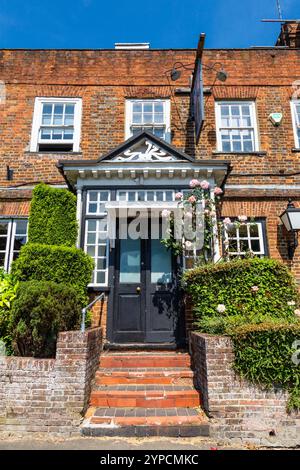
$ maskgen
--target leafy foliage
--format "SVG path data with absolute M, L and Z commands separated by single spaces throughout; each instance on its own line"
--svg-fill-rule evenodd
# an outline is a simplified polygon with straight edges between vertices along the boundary
M 75 287 L 46 281 L 31 281 L 27 282 L 21 282 L 17 290 L 17 297 L 12 305 L 11 315 L 12 335 L 16 354 L 23 356 L 44 357 L 54 357 L 55 353 L 57 336 L 60 331 L 65 331 L 79 328 L 81 315 L 81 297 Z
M 62 283 L 73 286 L 80 294 L 82 299 L 82 303 L 86 304 L 86 289 L 88 284 L 91 280 L 93 267 L 93 261 L 91 257 L 86 254 L 81 250 L 74 247 L 54 246 L 29 243 L 23 247 L 17 260 L 13 263 L 12 272 L 18 281 L 29 281 L 33 280 L 42 281 L 52 281 L 58 283 Z
M 288 325 L 284 323 L 272 324 L 274 323 L 263 323 L 259 325 L 245 325 L 236 329 L 231 335 L 233 340 L 235 355 L 235 369 L 241 376 L 250 381 L 267 387 L 278 386 L 287 390 L 291 393 L 288 405 L 289 410 L 300 408 L 300 351 L 296 352 L 299 348 L 295 347 L 295 342 L 300 340 L 300 322 L 298 321 L 294 324 Z M 291 360 L 294 354 L 296 361 Z M 299 365 L 296 364 L 298 358 Z
M 175 214 L 170 212 L 168 216 L 170 220 L 170 227 L 168 237 L 161 242 L 177 256 L 189 252 L 191 253 L 196 252 L 195 258 L 193 264 L 204 264 L 210 262 L 212 258 L 212 253 L 214 233 L 214 226 L 220 199 L 220 195 L 224 192 L 219 188 L 215 188 L 215 197 L 211 198 L 210 183 L 206 181 L 191 180 L 190 185 L 190 190 L 184 193 L 177 193 L 176 198 L 178 202 L 178 206 L 182 211 L 182 220 L 178 220 L 178 210 Z M 182 239 L 178 239 L 178 233 L 175 237 L 176 231 L 176 227 L 183 228 Z M 170 211 L 163 211 L 162 215 L 166 212 Z
M 202 332 L 213 334 L 229 334 L 233 340 L 235 355 L 235 370 L 248 380 L 268 387 L 279 386 L 289 391 L 290 395 L 288 409 L 300 408 L 300 367 L 292 361 L 292 357 L 295 352 L 294 342 L 300 339 L 300 322 L 298 318 L 299 295 L 295 281 L 289 270 L 281 263 L 275 260 L 254 258 L 220 263 L 216 265 L 209 265 L 196 268 L 184 274 L 183 281 L 186 290 L 190 295 L 194 305 L 195 321 L 195 327 Z
M 0 339 L 4 342 L 6 349 L 6 353 L 9 354 L 12 352 L 11 322 L 11 307 L 13 302 L 16 297 L 16 292 L 18 285 L 14 280 L 12 276 L 4 272 L 4 270 L 0 270 Z
M 33 191 L 33 198 L 31 202 L 29 222 L 28 233 L 28 239 L 29 243 L 35 243 L 51 245 L 57 245 L 74 246 L 76 242 L 78 230 L 78 226 L 76 218 L 76 196 L 69 191 L 64 189 L 53 188 L 44 184 L 38 184 Z
M 227 333 L 236 327 L 246 323 L 259 323 L 267 321 L 277 322 L 279 321 L 294 322 L 295 318 L 294 310 L 299 306 L 299 295 L 295 281 L 289 270 L 281 263 L 275 260 L 254 258 L 253 259 L 237 260 L 199 267 L 185 273 L 183 277 L 183 281 L 186 292 L 190 295 L 194 306 L 195 325 L 198 330 L 216 334 Z M 221 305 L 224 311 L 220 312 L 218 310 Z

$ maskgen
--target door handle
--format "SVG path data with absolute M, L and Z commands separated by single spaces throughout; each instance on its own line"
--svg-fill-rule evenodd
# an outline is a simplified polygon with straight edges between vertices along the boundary
M 136 290 L 137 293 L 140 293 L 141 292 L 141 288 L 139 287 L 137 287 Z

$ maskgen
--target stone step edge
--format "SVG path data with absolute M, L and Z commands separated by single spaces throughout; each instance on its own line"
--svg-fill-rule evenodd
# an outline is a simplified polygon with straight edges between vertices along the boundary
M 165 369 L 154 371 L 156 370 L 147 370 L 143 371 L 135 370 L 126 370 L 124 367 L 124 371 L 120 370 L 114 370 L 114 367 L 109 369 L 101 369 L 96 372 L 96 377 L 122 377 L 126 376 L 127 377 L 131 377 L 135 378 L 136 377 L 140 378 L 147 377 L 152 377 L 156 378 L 163 377 L 169 378 L 176 377 L 180 377 L 184 376 L 193 377 L 194 373 L 191 369 L 187 368 L 182 368 L 182 370 L 172 370 L 170 367 L 170 370 Z
M 174 425 L 205 424 L 205 422 L 200 415 L 198 416 L 165 416 L 160 416 L 134 417 L 105 417 L 93 416 L 89 419 L 91 424 L 103 424 L 120 426 L 129 425 L 142 425 L 146 426 L 150 425 L 153 426 L 168 425 L 166 426 Z
M 100 398 L 105 397 L 114 398 L 112 397 L 121 398 L 135 398 L 140 397 L 144 398 L 145 397 L 150 398 L 148 397 L 159 398 L 167 398 L 168 396 L 173 397 L 196 397 L 200 396 L 200 392 L 195 389 L 183 390 L 177 390 L 176 391 L 170 390 L 161 391 L 151 390 L 128 391 L 118 390 L 93 390 L 91 394 L 91 399 L 99 397 Z
M 174 426 L 175 425 L 168 426 L 160 425 L 156 426 L 150 425 L 113 426 L 105 425 L 101 424 L 99 425 L 87 423 L 83 423 L 81 430 L 81 435 L 88 437 L 153 437 L 157 436 L 164 437 L 210 437 L 210 428 L 209 423 L 197 425 L 186 425 Z

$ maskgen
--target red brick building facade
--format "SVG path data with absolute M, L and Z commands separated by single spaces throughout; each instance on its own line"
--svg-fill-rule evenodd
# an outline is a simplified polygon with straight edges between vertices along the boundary
M 133 331 L 130 341 L 143 341 L 145 337 L 138 330 L 152 330 L 147 342 L 167 342 L 170 338 L 152 323 L 150 318 L 137 318 L 130 324 L 123 325 L 123 318 L 113 318 L 116 307 L 115 283 L 123 268 L 126 274 L 137 255 L 135 247 L 105 247 L 97 237 L 107 230 L 100 227 L 106 201 L 113 207 L 113 201 L 164 201 L 173 204 L 175 191 L 187 188 L 191 177 L 207 178 L 213 187 L 221 185 L 223 189 L 222 217 L 234 218 L 243 215 L 256 220 L 259 227 L 236 235 L 229 242 L 233 252 L 251 249 L 258 254 L 282 260 L 289 266 L 300 283 L 300 248 L 296 250 L 291 260 L 288 255 L 289 236 L 283 227 L 279 217 L 286 207 L 290 197 L 297 206 L 300 201 L 300 81 L 299 24 L 292 25 L 275 47 L 240 49 L 204 49 L 202 59 L 203 64 L 205 121 L 197 144 L 190 107 L 191 76 L 197 50 L 156 50 L 135 48 L 110 50 L 1 50 L 0 55 L 0 215 L 1 234 L 0 260 L 7 270 L 26 238 L 26 223 L 32 190 L 37 183 L 43 182 L 78 192 L 78 216 L 81 226 L 80 246 L 88 251 L 98 263 L 91 287 L 95 292 L 106 291 L 108 299 L 108 335 L 111 342 L 126 341 L 123 331 Z M 151 273 L 131 272 L 134 289 L 144 288 Z M 126 317 L 134 309 L 145 311 L 154 294 L 149 287 L 148 297 L 139 306 L 132 299 L 126 308 Z M 158 148 L 158 157 L 146 160 L 139 146 L 145 147 L 150 140 L 150 146 Z M 122 269 L 122 249 L 135 255 Z M 144 247 L 144 255 L 139 254 L 139 262 L 147 264 L 149 247 Z M 226 70 L 227 81 L 216 80 L 217 70 Z M 176 66 L 182 75 L 174 82 L 169 75 Z M 145 159 L 132 166 L 134 150 Z M 118 302 L 132 297 L 134 293 L 124 290 Z M 158 304 L 172 302 L 164 290 Z M 158 323 L 165 306 L 157 305 Z M 101 321 L 106 324 L 106 309 L 102 309 Z M 218 248 L 222 256 L 222 242 Z M 167 266 L 172 261 L 163 259 Z M 158 259 L 165 255 L 158 253 Z

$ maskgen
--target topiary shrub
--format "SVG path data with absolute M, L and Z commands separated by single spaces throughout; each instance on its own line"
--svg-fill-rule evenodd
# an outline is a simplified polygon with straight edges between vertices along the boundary
M 22 248 L 19 256 L 12 266 L 12 273 L 18 281 L 29 281 L 33 280 L 42 281 L 51 281 L 68 285 L 74 286 L 77 291 L 81 295 L 82 303 L 86 304 L 87 286 L 91 281 L 93 268 L 93 262 L 92 258 L 81 250 L 74 247 L 54 246 L 35 244 L 27 244 Z
M 30 209 L 28 233 L 28 242 L 51 245 L 56 245 L 75 246 L 78 232 L 78 226 L 76 218 L 76 196 L 69 191 L 64 189 L 59 189 L 48 186 L 45 184 L 39 184 L 34 188 Z
M 55 353 L 57 336 L 60 331 L 65 331 L 79 328 L 81 317 L 81 296 L 76 288 L 72 286 L 43 281 L 40 282 L 34 281 L 20 283 L 17 292 L 17 297 L 13 304 L 11 312 L 11 322 L 12 334 L 15 352 L 17 355 L 38 357 L 43 358 L 54 357 Z
M 12 352 L 11 320 L 11 310 L 13 301 L 16 297 L 16 293 L 18 284 L 10 274 L 5 273 L 2 268 L 0 271 L 0 339 L 5 345 L 6 354 L 11 354 Z
M 296 409 L 300 409 L 300 322 L 298 321 L 293 325 L 264 323 L 257 325 L 245 325 L 236 329 L 231 335 L 233 341 L 235 356 L 234 368 L 242 377 L 254 383 L 268 387 L 279 386 L 289 391 L 290 397 L 288 404 L 288 410 Z
M 281 263 L 275 260 L 254 258 L 254 259 L 237 260 L 211 265 L 202 266 L 186 272 L 183 276 L 183 283 L 185 290 L 190 296 L 192 301 L 196 328 L 201 331 L 214 334 L 228 333 L 237 326 L 247 323 L 259 323 L 267 321 L 274 322 L 294 322 L 295 318 L 294 310 L 299 306 L 299 294 L 294 278 L 288 269 Z

